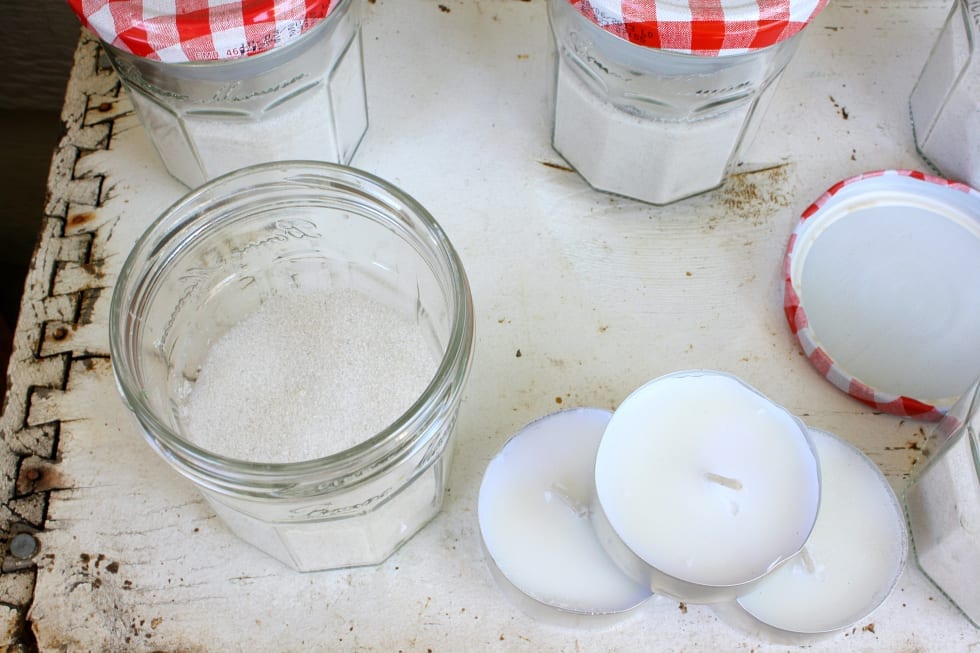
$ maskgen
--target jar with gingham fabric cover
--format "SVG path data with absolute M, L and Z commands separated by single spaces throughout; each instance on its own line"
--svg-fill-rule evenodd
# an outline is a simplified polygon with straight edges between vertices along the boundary
M 134 106 L 144 128 L 170 174 L 192 188 L 232 170 L 267 161 L 303 159 L 348 164 L 368 126 L 360 29 L 361 0 L 108 0 L 68 0 L 84 25 L 100 39 Z
M 657 204 L 668 203 L 718 187 L 757 128 L 777 80 L 798 47 L 801 32 L 823 8 L 827 0 L 548 0 L 549 16 L 558 51 L 553 146 L 593 188 Z

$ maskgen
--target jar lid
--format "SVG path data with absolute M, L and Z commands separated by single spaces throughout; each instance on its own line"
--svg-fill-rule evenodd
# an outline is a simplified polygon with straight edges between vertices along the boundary
M 827 4 L 826 0 L 568 0 L 583 16 L 604 30 L 634 44 L 659 49 L 705 56 L 717 56 L 739 54 L 768 47 L 791 37 L 803 29 Z
M 478 518 L 487 564 L 503 592 L 530 616 L 561 626 L 605 626 L 629 614 L 651 596 L 650 589 L 626 576 L 606 553 L 592 526 L 590 517 L 594 483 L 593 476 L 596 452 L 612 413 L 598 408 L 577 408 L 554 413 L 529 423 L 508 440 L 487 466 L 479 491 Z
M 837 183 L 805 210 L 790 239 L 784 261 L 784 306 L 788 322 L 813 366 L 839 389 L 878 410 L 907 417 L 937 421 L 976 378 L 980 365 L 980 283 L 980 192 L 965 185 L 913 171 L 889 170 L 866 173 Z
M 138 56 L 170 63 L 234 59 L 257 54 L 285 45 L 324 19 L 341 0 L 201 0 L 175 3 L 171 0 L 68 0 L 69 4 L 87 28 L 105 43 Z

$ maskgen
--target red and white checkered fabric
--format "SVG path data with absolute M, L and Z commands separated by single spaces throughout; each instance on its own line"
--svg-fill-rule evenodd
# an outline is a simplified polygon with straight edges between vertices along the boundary
M 608 32 L 635 44 L 660 49 L 705 56 L 741 54 L 773 45 L 798 33 L 826 6 L 828 0 L 567 0 L 585 17 Z
M 808 318 L 795 288 L 791 272 L 797 242 L 804 230 L 808 227 L 807 220 L 819 212 L 831 198 L 847 186 L 873 177 L 890 176 L 903 176 L 951 188 L 980 197 L 980 192 L 964 184 L 910 170 L 881 170 L 867 173 L 840 181 L 822 195 L 802 213 L 801 219 L 789 240 L 783 264 L 784 294 L 784 310 L 791 330 L 797 337 L 804 353 L 817 371 L 838 388 L 858 400 L 876 409 L 886 413 L 930 421 L 941 420 L 949 408 L 936 406 L 913 398 L 879 391 L 853 377 L 818 344 L 818 340 L 810 327 Z
M 122 50 L 139 56 L 171 63 L 239 58 L 261 53 L 289 42 L 323 19 L 340 0 L 68 0 L 69 4 L 85 25 L 101 40 Z

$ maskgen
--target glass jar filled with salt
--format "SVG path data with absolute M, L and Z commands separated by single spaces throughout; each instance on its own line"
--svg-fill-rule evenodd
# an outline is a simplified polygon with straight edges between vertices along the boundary
M 719 186 L 760 121 L 777 80 L 798 46 L 800 32 L 826 4 L 826 0 L 729 0 L 711 3 L 695 0 L 548 0 L 549 15 L 558 51 L 553 146 L 594 188 L 657 204 L 669 203 Z
M 980 0 L 955 0 L 950 13 L 926 62 L 910 97 L 910 107 L 916 145 L 920 154 L 946 177 L 980 188 L 980 41 Z
M 259 162 L 298 159 L 348 164 L 368 126 L 360 31 L 361 0 L 249 0 L 174 4 L 173 0 L 69 0 L 82 22 L 99 38 L 123 84 L 150 139 L 170 174 L 191 188 L 227 172 Z
M 975 626 L 980 627 L 980 483 L 980 380 L 978 378 L 938 424 L 930 438 L 930 446 L 934 447 L 929 460 L 905 491 L 905 500 L 916 559 L 921 569 L 965 615 Z
M 449 471 L 457 415 L 471 354 L 473 319 L 470 292 L 462 264 L 442 229 L 421 205 L 385 181 L 347 167 L 317 162 L 274 162 L 246 168 L 206 184 L 174 204 L 139 238 L 122 268 L 110 305 L 110 351 L 118 386 L 148 442 L 179 472 L 194 482 L 219 517 L 240 538 L 300 571 L 374 564 L 385 559 L 440 512 Z

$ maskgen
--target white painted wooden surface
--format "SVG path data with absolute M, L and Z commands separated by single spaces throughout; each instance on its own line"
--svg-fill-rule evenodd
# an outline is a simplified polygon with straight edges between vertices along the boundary
M 736 176 L 719 190 L 663 209 L 597 193 L 562 165 L 549 143 L 553 51 L 543 0 L 379 0 L 368 6 L 364 35 L 371 126 L 353 164 L 385 177 L 416 197 L 441 222 L 459 250 L 471 280 L 477 314 L 474 362 L 460 417 L 456 458 L 444 513 L 390 559 L 374 568 L 297 575 L 228 534 L 191 487 L 144 444 L 117 396 L 107 355 L 107 310 L 114 279 L 133 240 L 184 189 L 164 172 L 110 70 L 99 66 L 96 44 L 82 40 L 63 109 L 68 131 L 52 166 L 48 215 L 28 284 L 11 368 L 0 461 L 6 493 L 0 518 L 7 533 L 33 524 L 40 532 L 32 601 L 30 564 L 4 564 L 4 624 L 16 632 L 18 606 L 29 606 L 29 623 L 40 650 L 304 651 L 309 650 L 542 650 L 783 651 L 728 627 L 707 608 L 658 598 L 620 626 L 601 632 L 560 630 L 532 621 L 505 600 L 484 565 L 476 522 L 476 495 L 484 466 L 514 430 L 539 415 L 570 406 L 613 407 L 643 381 L 677 369 L 704 367 L 733 372 L 812 424 L 846 437 L 872 456 L 900 491 L 918 462 L 929 425 L 873 413 L 824 382 L 802 355 L 782 316 L 780 263 L 787 239 L 801 210 L 836 180 L 867 170 L 924 166 L 913 148 L 906 98 L 948 9 L 948 0 L 836 0 L 810 27 L 780 86 L 765 128 Z M 912 562 L 893 596 L 870 618 L 810 651 L 970 651 L 980 646 L 980 635 L 924 578 Z

